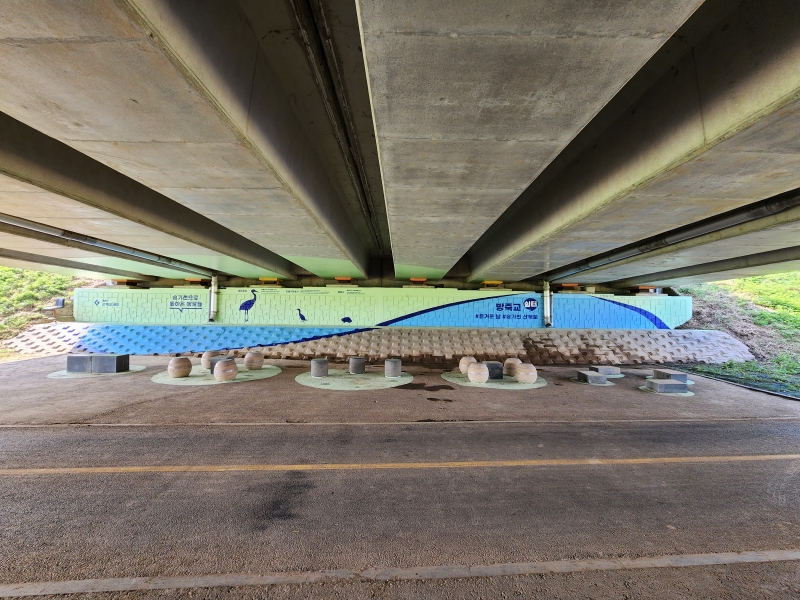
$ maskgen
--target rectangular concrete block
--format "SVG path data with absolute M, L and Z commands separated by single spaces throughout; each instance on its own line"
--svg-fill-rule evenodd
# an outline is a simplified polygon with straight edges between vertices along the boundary
M 97 354 L 91 356 L 91 372 L 98 373 L 115 373 L 128 371 L 130 367 L 129 354 Z
M 503 364 L 498 361 L 484 361 L 484 363 L 487 367 L 489 371 L 489 380 L 503 380 Z
M 86 354 L 71 354 L 67 356 L 67 372 L 74 373 L 92 373 L 92 355 Z
M 230 360 L 234 360 L 234 356 L 223 355 L 221 356 L 214 356 L 209 359 L 210 365 L 210 372 L 213 374 L 217 363 L 221 361 Z
M 652 391 L 662 393 L 684 393 L 688 391 L 688 387 L 687 383 L 671 379 L 650 379 L 646 381 L 646 387 Z
M 653 377 L 656 379 L 669 379 L 677 381 L 686 382 L 688 381 L 688 374 L 684 372 L 679 371 L 670 369 L 654 369 L 654 373 Z
M 599 373 L 595 371 L 577 371 L 577 377 L 578 381 L 585 383 L 596 384 L 603 384 L 607 383 L 605 374 Z
M 607 366 L 594 365 L 589 367 L 589 370 L 602 374 L 606 376 L 613 375 L 617 375 L 621 374 L 619 367 Z

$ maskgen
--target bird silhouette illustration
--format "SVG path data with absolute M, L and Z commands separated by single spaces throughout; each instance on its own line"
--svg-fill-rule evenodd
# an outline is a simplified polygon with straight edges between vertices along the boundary
M 345 317 L 340 320 L 344 323 L 352 323 L 352 319 L 349 317 Z
M 296 309 L 299 315 L 300 320 L 304 322 L 305 321 L 307 320 L 305 316 L 304 316 L 299 308 L 297 309 Z
M 253 293 L 253 298 L 246 301 L 240 304 L 239 311 L 244 311 L 245 317 L 245 322 L 249 322 L 249 311 L 252 309 L 256 302 L 257 298 L 255 290 L 251 290 L 252 295 Z

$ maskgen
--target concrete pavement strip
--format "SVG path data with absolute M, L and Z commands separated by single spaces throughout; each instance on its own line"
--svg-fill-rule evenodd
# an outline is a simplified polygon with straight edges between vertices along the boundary
M 325 582 L 449 579 L 580 572 L 706 566 L 792 561 L 800 561 L 800 549 L 672 555 L 634 558 L 566 560 L 486 565 L 451 565 L 403 568 L 371 569 L 360 571 L 338 570 L 280 574 L 226 574 L 195 576 L 157 577 L 137 577 L 0 584 L 0 597 L 10 597 L 168 589 L 286 585 Z

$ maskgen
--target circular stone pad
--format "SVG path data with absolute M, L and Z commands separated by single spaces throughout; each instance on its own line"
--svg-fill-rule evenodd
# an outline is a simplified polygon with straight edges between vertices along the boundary
M 599 384 L 590 383 L 578 380 L 577 378 L 570 378 L 570 381 L 583 385 L 586 385 L 600 387 L 606 387 L 615 385 L 614 383 L 610 382 L 603 383 Z
M 685 383 L 688 385 L 694 385 L 695 383 L 695 381 L 686 379 L 688 380 Z M 651 380 L 655 378 L 652 376 L 647 376 L 646 379 Z
M 484 383 L 476 383 L 469 381 L 468 376 L 457 371 L 441 373 L 442 378 L 449 382 L 459 385 L 470 387 L 494 389 L 506 390 L 510 391 L 517 390 L 523 390 L 540 388 L 545 386 L 546 382 L 542 377 L 538 377 L 535 383 L 523 383 L 519 382 L 513 377 L 506 375 L 503 376 L 503 380 L 489 380 Z
M 351 374 L 346 370 L 330 369 L 327 377 L 311 377 L 310 372 L 300 373 L 294 380 L 304 386 L 320 389 L 343 391 L 352 391 L 385 389 L 395 387 L 413 382 L 413 376 L 404 372 L 397 378 L 388 378 L 384 376 L 383 369 L 379 371 L 368 371 L 363 374 Z
M 147 367 L 140 365 L 130 365 L 129 370 L 115 373 L 97 373 L 75 372 L 68 372 L 65 370 L 54 372 L 47 375 L 48 378 L 65 379 L 96 378 L 128 374 L 134 372 L 139 372 L 145 370 Z
M 270 365 L 264 365 L 260 370 L 249 370 L 241 369 L 234 380 L 222 382 L 216 380 L 211 372 L 200 365 L 193 365 L 191 373 L 188 377 L 180 378 L 172 378 L 167 371 L 161 372 L 152 377 L 152 381 L 160 384 L 186 386 L 197 386 L 236 383 L 268 378 L 276 375 L 281 372 L 281 368 Z

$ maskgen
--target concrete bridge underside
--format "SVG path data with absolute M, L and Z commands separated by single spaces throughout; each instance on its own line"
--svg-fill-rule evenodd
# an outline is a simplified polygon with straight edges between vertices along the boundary
M 798 269 L 800 262 L 800 9 L 793 0 L 654 0 L 589 3 L 572 0 L 434 2 L 370 0 L 28 0 L 0 4 L 0 264 L 154 285 L 197 277 L 242 282 L 278 277 L 288 286 L 343 277 L 384 283 L 419 278 L 465 288 L 493 279 L 528 290 L 543 280 L 622 289 L 641 285 L 663 286 Z

